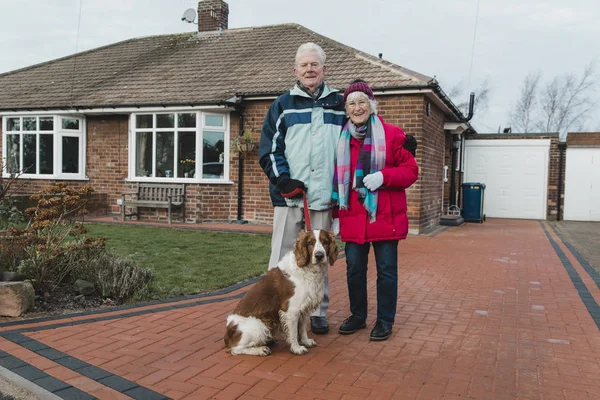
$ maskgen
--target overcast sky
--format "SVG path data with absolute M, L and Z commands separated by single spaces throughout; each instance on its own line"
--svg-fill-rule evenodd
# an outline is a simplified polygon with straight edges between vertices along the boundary
M 297 23 L 340 42 L 371 54 L 383 53 L 384 59 L 438 79 L 447 93 L 457 84 L 463 84 L 466 99 L 469 91 L 476 91 L 487 77 L 491 83 L 490 108 L 485 114 L 476 115 L 474 123 L 479 132 L 494 132 L 509 125 L 509 111 L 517 100 L 522 80 L 528 72 L 540 70 L 544 79 L 567 73 L 580 74 L 587 63 L 596 59 L 600 68 L 600 2 L 595 0 L 481 0 L 477 17 L 478 0 L 229 0 L 229 27 L 233 28 L 284 23 Z M 96 47 L 135 37 L 195 31 L 197 26 L 180 21 L 186 8 L 197 8 L 197 0 L 0 0 L 0 73 L 9 71 Z M 587 126 L 588 130 L 600 130 L 600 107 L 596 107 L 594 118 Z M 595 98 L 600 101 L 600 92 L 596 92 Z M 456 104 L 464 99 L 454 98 Z

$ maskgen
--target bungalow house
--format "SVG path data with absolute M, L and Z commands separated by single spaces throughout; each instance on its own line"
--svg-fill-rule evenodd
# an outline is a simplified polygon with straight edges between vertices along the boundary
M 185 184 L 185 221 L 192 223 L 223 221 L 246 221 L 271 224 L 272 210 L 268 192 L 268 182 L 259 165 L 256 150 L 240 154 L 231 143 L 235 137 L 246 131 L 258 139 L 265 114 L 272 101 L 294 85 L 293 67 L 295 52 L 300 44 L 311 41 L 320 44 L 326 52 L 328 69 L 325 79 L 329 86 L 342 90 L 355 78 L 361 78 L 370 83 L 380 104 L 380 113 L 386 121 L 400 126 L 418 140 L 417 160 L 420 167 L 420 179 L 409 191 L 409 219 L 412 233 L 424 232 L 439 223 L 442 207 L 444 169 L 455 150 L 454 139 L 471 128 L 465 117 L 445 94 L 436 80 L 330 39 L 297 24 L 228 29 L 228 4 L 221 0 L 205 0 L 198 3 L 198 32 L 155 36 L 131 39 L 6 73 L 0 75 L 0 111 L 3 161 L 9 169 L 28 169 L 21 179 L 27 180 L 23 194 L 34 193 L 52 181 L 67 182 L 70 186 L 91 185 L 98 195 L 97 206 L 109 213 L 119 213 L 122 193 L 131 191 L 140 182 Z M 140 209 L 144 218 L 165 219 L 165 209 Z M 175 219 L 184 217 L 174 213 Z

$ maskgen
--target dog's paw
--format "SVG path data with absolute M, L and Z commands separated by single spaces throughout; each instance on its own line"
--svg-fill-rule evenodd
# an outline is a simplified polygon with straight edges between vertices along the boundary
M 303 355 L 307 353 L 308 351 L 309 350 L 305 347 L 301 345 L 292 345 L 290 348 L 291 353 L 295 354 L 296 355 Z
M 306 338 L 306 340 L 300 342 L 300 344 L 308 348 L 312 348 L 316 346 L 317 344 L 315 340 L 308 338 Z
M 261 346 L 263 347 L 259 347 L 256 355 L 261 356 L 267 356 L 271 355 L 271 350 L 270 348 L 266 346 Z

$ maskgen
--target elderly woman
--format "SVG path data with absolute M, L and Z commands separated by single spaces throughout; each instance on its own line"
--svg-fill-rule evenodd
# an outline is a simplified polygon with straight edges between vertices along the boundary
M 380 341 L 388 339 L 391 334 L 396 312 L 398 269 L 398 241 L 407 237 L 408 229 L 407 206 L 405 190 L 418 179 L 418 167 L 412 154 L 404 148 L 406 136 L 400 128 L 384 122 L 377 112 L 375 99 L 372 91 L 365 81 L 358 80 L 349 85 L 343 96 L 346 110 L 349 120 L 343 128 L 338 142 L 334 180 L 333 203 L 339 207 L 337 214 L 339 221 L 334 221 L 334 231 L 339 226 L 339 232 L 345 244 L 347 279 L 351 315 L 340 325 L 339 334 L 351 334 L 366 327 L 367 311 L 367 272 L 370 247 L 374 248 L 377 272 L 377 318 L 369 340 Z

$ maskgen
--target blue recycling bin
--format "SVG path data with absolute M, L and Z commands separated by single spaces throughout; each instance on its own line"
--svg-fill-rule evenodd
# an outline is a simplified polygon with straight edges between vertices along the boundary
M 484 196 L 485 184 L 478 182 L 466 182 L 462 184 L 463 194 L 463 217 L 466 222 L 476 222 L 483 223 L 485 220 L 485 215 L 483 211 L 484 201 Z

